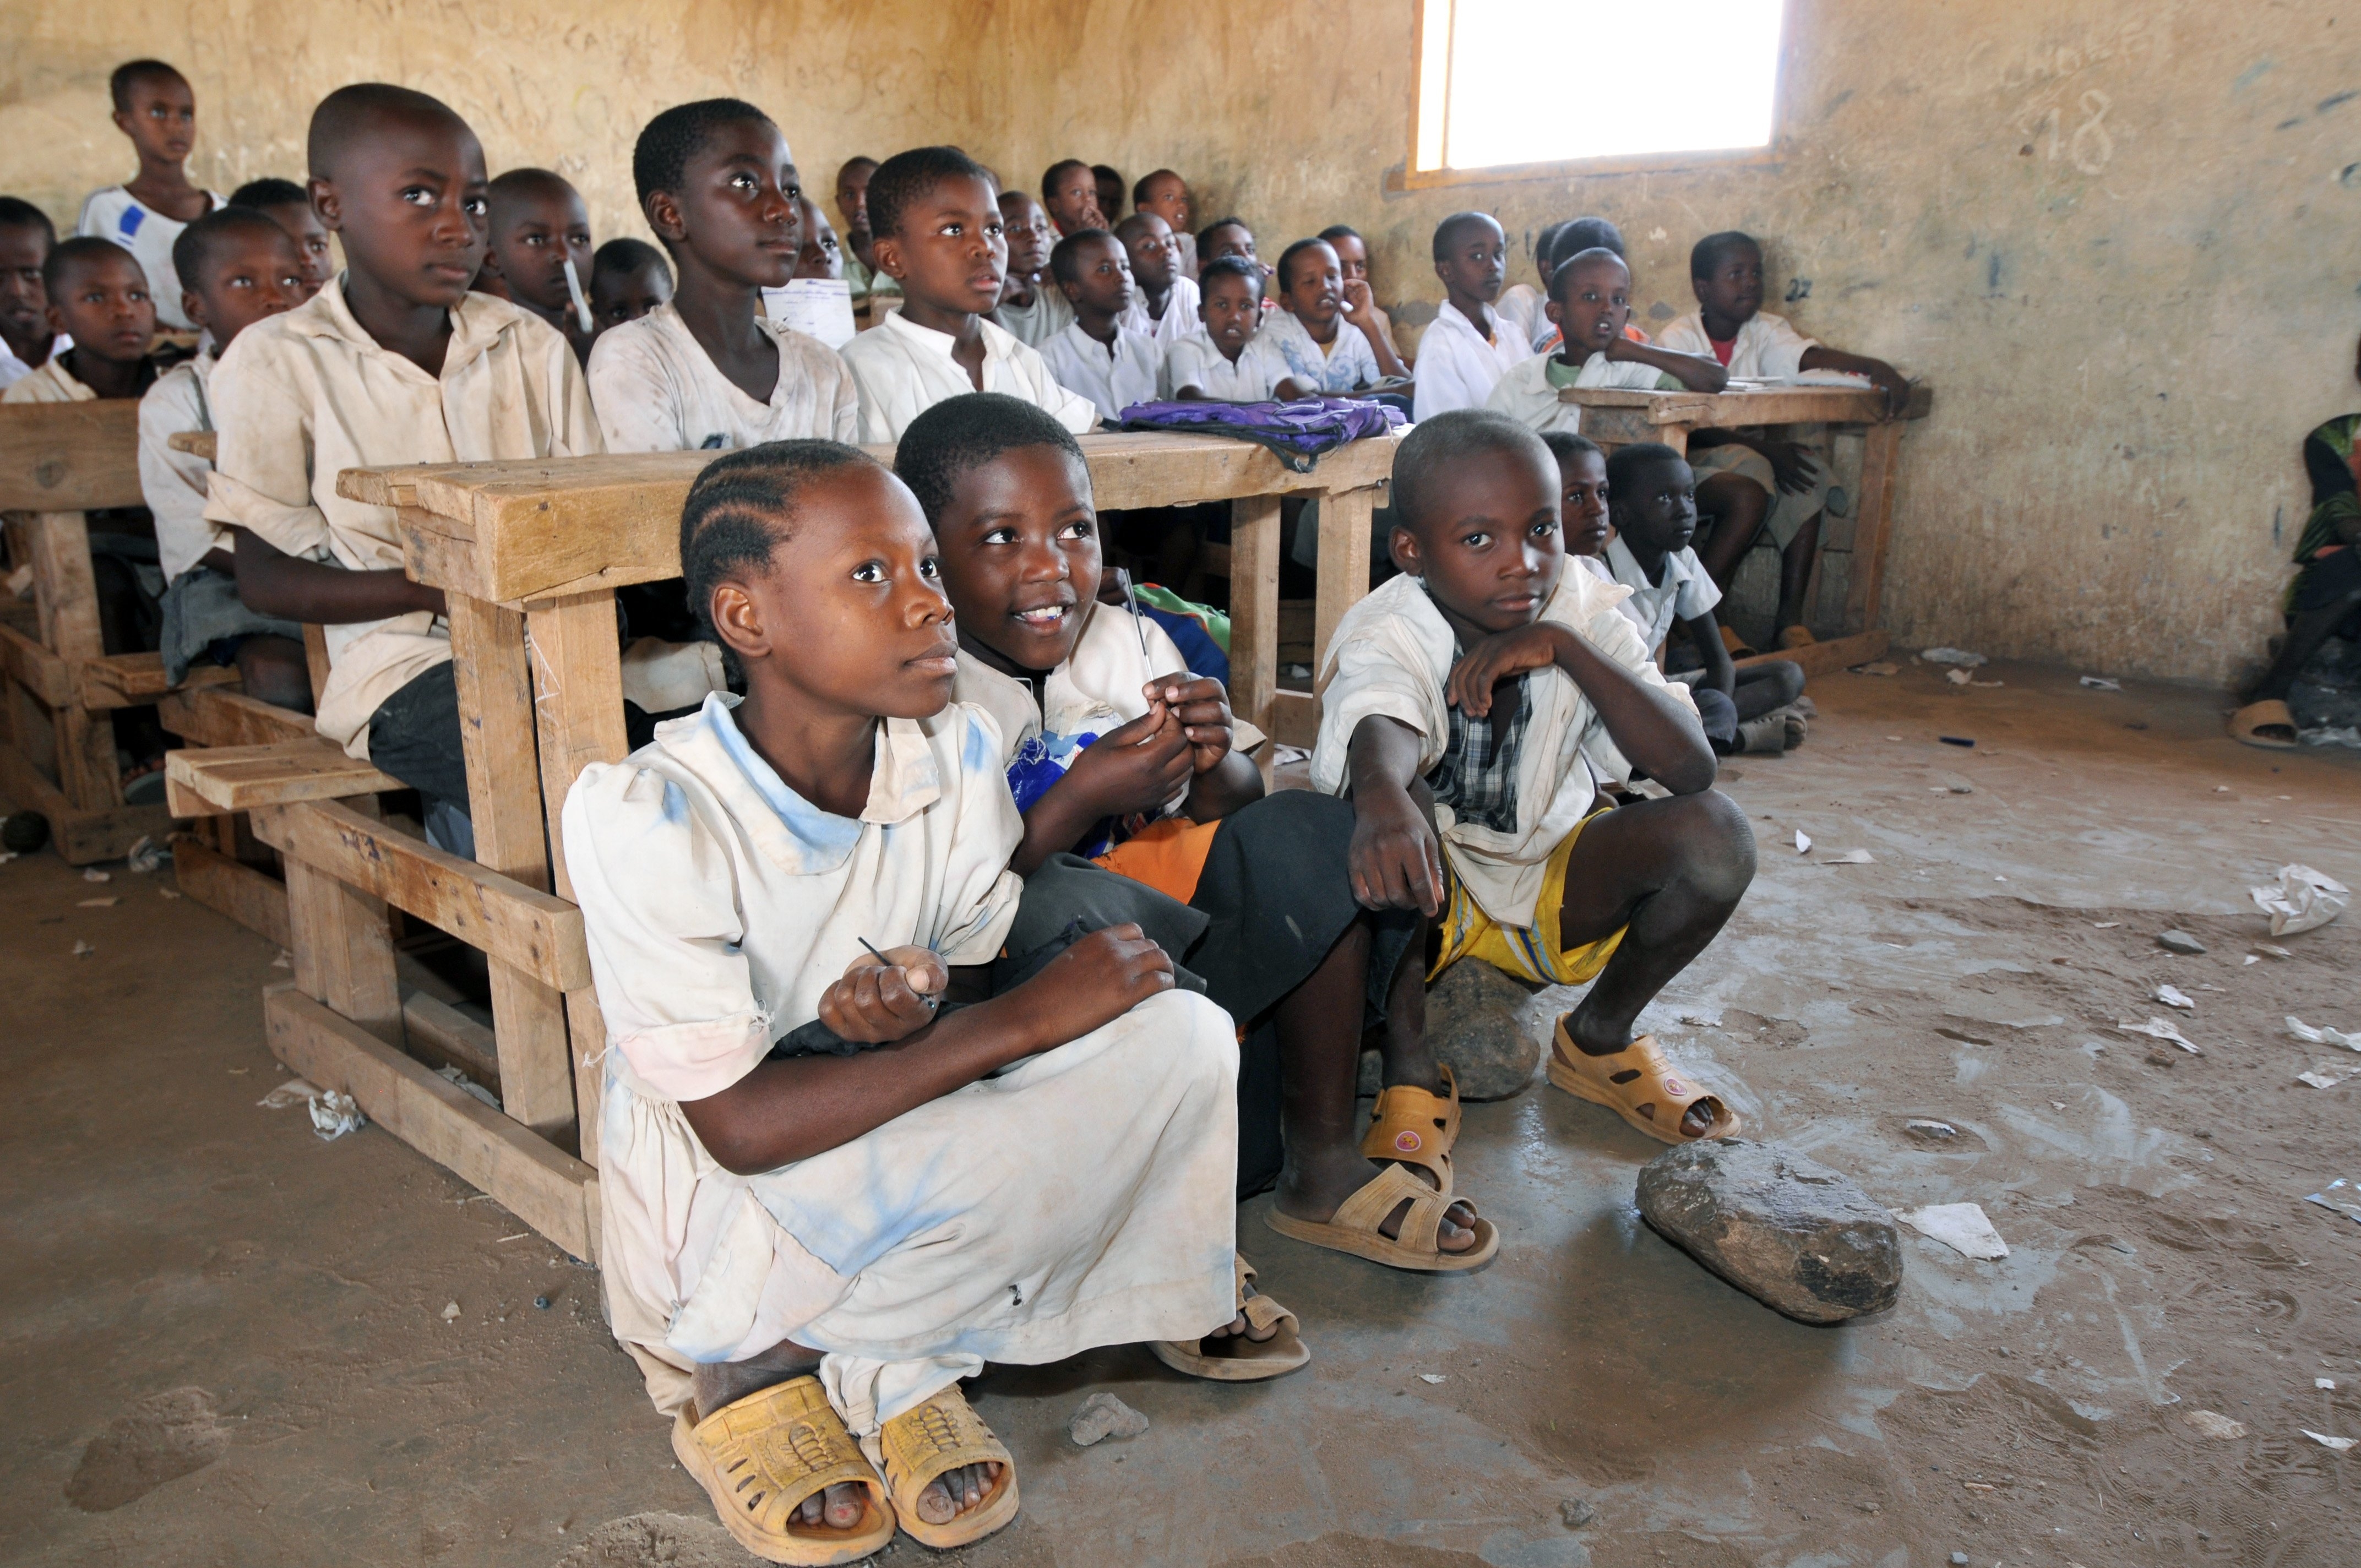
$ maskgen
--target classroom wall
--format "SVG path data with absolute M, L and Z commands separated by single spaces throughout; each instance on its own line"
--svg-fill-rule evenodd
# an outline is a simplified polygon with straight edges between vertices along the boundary
M 819 187 L 844 155 L 950 138 L 1027 184 L 1053 159 L 1077 154 L 1137 174 L 1167 162 L 1191 179 L 1204 216 L 1243 213 L 1272 256 L 1289 239 L 1341 219 L 1376 243 L 1380 297 L 1413 329 L 1441 297 L 1424 257 L 1434 221 L 1461 205 L 1494 211 L 1517 242 L 1512 267 L 1530 273 L 1529 235 L 1553 217 L 1594 211 L 1617 219 L 1631 242 L 1642 315 L 1686 310 L 1686 247 L 1702 232 L 1734 225 L 1763 235 L 1789 314 L 1833 344 L 1889 357 L 1937 387 L 1937 413 L 1908 435 L 1884 611 L 1897 636 L 2103 670 L 2222 682 L 2258 656 L 2308 498 L 2295 454 L 2305 429 L 2354 405 L 2355 226 L 2361 202 L 2361 22 L 2325 0 L 2241 6 L 2180 0 L 1791 1 L 1783 142 L 1768 165 L 1400 192 L 1385 188 L 1408 140 L 1411 0 L 1312 5 L 1258 0 L 694 0 L 664 8 L 593 0 L 537 11 L 470 0 L 234 0 L 169 9 L 134 0 L 7 0 L 12 49 L 0 66 L 0 185 L 70 219 L 83 192 L 129 171 L 104 98 L 106 70 L 138 51 L 179 61 L 200 90 L 199 173 L 219 189 L 259 172 L 300 173 L 303 119 L 320 93 L 348 79 L 383 76 L 445 95 L 478 126 L 494 167 L 549 163 L 583 186 L 600 235 L 639 231 L 627 173 L 631 140 L 648 113 L 690 96 L 739 93 L 774 110 Z M 1503 90 L 1550 92 L 1569 63 L 1526 58 L 1502 41 Z

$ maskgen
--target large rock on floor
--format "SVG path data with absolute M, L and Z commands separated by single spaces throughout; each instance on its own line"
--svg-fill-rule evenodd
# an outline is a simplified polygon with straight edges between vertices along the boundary
M 1487 1101 L 1512 1097 L 1530 1085 L 1540 1062 L 1542 1047 L 1526 1031 L 1521 1020 L 1530 996 L 1526 989 L 1494 967 L 1479 960 L 1465 959 L 1453 965 L 1428 991 L 1426 1000 L 1426 1036 L 1438 1060 L 1454 1069 L 1464 1101 Z
M 1845 1176 L 1781 1145 L 1723 1138 L 1676 1146 L 1649 1161 L 1639 1172 L 1635 1201 L 1650 1226 L 1730 1283 L 1786 1315 L 1809 1323 L 1830 1323 L 1892 1307 L 1899 1296 L 1904 1256 L 1894 1218 Z

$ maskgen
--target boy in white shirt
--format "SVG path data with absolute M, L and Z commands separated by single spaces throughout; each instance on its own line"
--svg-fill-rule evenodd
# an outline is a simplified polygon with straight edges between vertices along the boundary
M 1121 323 L 1135 297 L 1126 247 L 1104 229 L 1084 229 L 1062 238 L 1052 252 L 1051 271 L 1055 283 L 1075 313 L 1075 321 L 1042 347 L 1043 358 L 1061 386 L 1090 400 L 1103 419 L 1118 421 L 1125 408 L 1156 400 L 1161 356 L 1153 339 Z
M 859 389 L 862 442 L 890 444 L 918 412 L 945 398 L 973 390 L 999 390 L 1047 409 L 1077 434 L 1095 427 L 1099 414 L 1090 400 L 1060 386 L 1040 355 L 987 318 L 1000 302 L 1007 256 L 997 195 L 987 171 L 957 148 L 930 146 L 900 153 L 879 167 L 866 188 L 877 266 L 900 288 L 905 302 L 883 324 L 857 335 L 841 352 Z
M 0 392 L 68 345 L 60 341 L 49 324 L 47 294 L 42 282 L 42 268 L 57 242 L 53 223 L 38 207 L 14 196 L 0 196 Z
M 583 288 L 585 302 L 595 255 L 587 204 L 573 184 L 550 170 L 525 168 L 508 170 L 489 182 L 488 203 L 489 244 L 486 264 L 476 287 L 523 306 L 566 337 L 586 364 L 597 323 L 586 327 L 574 308 L 575 288 Z M 571 287 L 566 274 L 569 262 L 575 274 Z
M 450 642 L 441 591 L 408 579 L 393 511 L 337 496 L 336 477 L 345 468 L 567 456 L 602 450 L 580 364 L 562 335 L 520 306 L 468 291 L 486 250 L 484 156 L 476 136 L 457 115 L 431 96 L 384 83 L 358 83 L 332 92 L 313 112 L 307 146 L 314 208 L 342 243 L 347 270 L 302 305 L 241 331 L 209 382 L 219 445 L 203 518 L 234 530 L 240 598 L 262 614 L 325 625 L 331 666 L 315 719 L 318 731 L 423 793 L 434 838 L 456 852 L 472 852 L 473 836 Z
M 1803 647 L 1816 640 L 1805 624 L 1805 604 L 1828 484 L 1828 460 L 1820 427 L 1794 427 L 1788 439 L 1764 429 L 1696 431 L 1687 441 L 1701 509 L 1714 522 L 1701 556 L 1709 574 L 1725 590 L 1759 532 L 1768 531 L 1783 554 L 1781 589 L 1775 624 L 1781 647 Z M 1763 261 L 1759 243 L 1741 231 L 1722 231 L 1700 239 L 1691 252 L 1692 286 L 1701 309 L 1669 324 L 1659 337 L 1664 347 L 1715 358 L 1734 378 L 1792 383 L 1812 370 L 1862 377 L 1885 396 L 1889 415 L 1898 417 L 1909 400 L 1909 384 L 1898 370 L 1883 361 L 1830 348 L 1799 334 L 1784 317 L 1763 313 Z M 1736 637 L 1724 628 L 1724 641 L 1736 651 Z
M 1041 203 L 1022 191 L 1003 191 L 997 196 L 1009 257 L 1000 302 L 991 315 L 994 322 L 1028 346 L 1040 350 L 1074 321 L 1073 310 L 1049 274 L 1049 258 L 1056 237 Z
M 1136 292 L 1134 302 L 1121 319 L 1124 325 L 1152 339 L 1160 351 L 1198 328 L 1200 292 L 1197 281 L 1180 269 L 1178 237 L 1160 216 L 1143 210 L 1123 220 L 1114 231 L 1127 249 Z
M 1505 236 L 1498 223 L 1485 213 L 1468 211 L 1447 216 L 1433 232 L 1433 249 L 1435 273 L 1446 287 L 1447 300 L 1420 340 L 1413 419 L 1422 422 L 1455 409 L 1480 409 L 1503 374 L 1533 354 L 1530 341 L 1512 323 L 1504 327 L 1489 308 L 1499 295 L 1504 275 Z
M 1491 411 L 1455 411 L 1420 423 L 1397 451 L 1391 555 L 1403 570 L 1346 612 L 1321 659 L 1321 722 L 1312 766 L 1314 787 L 1351 798 L 1359 820 L 1351 858 L 1355 889 L 1366 906 L 1416 908 L 1441 921 L 1444 947 L 1434 971 L 1473 956 L 1535 983 L 1594 983 L 1575 1010 L 1559 1020 L 1548 1071 L 1553 1085 L 1613 1110 L 1630 1125 L 1668 1144 L 1737 1133 L 1740 1120 L 1725 1102 L 1678 1073 L 1651 1037 L 1632 1034 L 1640 1011 L 1701 953 L 1735 908 L 1754 872 L 1754 844 L 1742 810 L 1712 789 L 1717 763 L 1685 690 L 1664 681 L 1619 604 L 1628 591 L 1564 566 L 1559 474 L 1548 448 L 1524 425 Z M 1638 767 L 1673 794 L 1602 812 L 1595 804 L 1599 780 L 1624 781 Z
M 193 330 L 181 307 L 182 288 L 171 263 L 172 246 L 186 225 L 225 204 L 221 196 L 190 183 L 184 168 L 195 140 L 193 90 L 179 70 L 161 60 L 146 59 L 126 62 L 112 72 L 109 84 L 115 126 L 133 142 L 140 170 L 128 183 L 94 192 L 84 202 L 77 225 L 78 234 L 109 239 L 133 253 L 146 272 L 160 326 L 176 333 Z
M 1276 273 L 1280 308 L 1269 315 L 1264 329 L 1290 367 L 1294 379 L 1310 395 L 1344 394 L 1374 386 L 1382 378 L 1403 379 L 1409 373 L 1385 336 L 1366 289 L 1356 292 L 1346 289 L 1337 251 L 1323 239 L 1295 241 L 1282 253 Z
M 1508 414 L 1539 432 L 1580 430 L 1581 407 L 1559 400 L 1564 389 L 1619 388 L 1627 389 L 1720 391 L 1728 375 L 1709 360 L 1631 341 L 1622 331 L 1630 314 L 1631 273 L 1613 251 L 1598 247 L 1571 257 L 1556 269 L 1544 321 L 1561 332 L 1564 345 L 1554 353 L 1533 355 L 1504 374 L 1487 400 L 1486 407 Z
M 283 226 L 258 210 L 233 206 L 200 218 L 175 243 L 174 271 L 185 283 L 184 313 L 205 335 L 206 347 L 162 374 L 140 401 L 138 458 L 144 496 L 153 519 L 159 565 L 168 586 L 162 597 L 159 647 L 168 681 L 178 686 L 196 662 L 236 666 L 247 696 L 307 715 L 313 705 L 301 625 L 251 610 L 238 598 L 231 532 L 203 518 L 212 463 L 169 446 L 172 434 L 214 430 L 206 389 L 219 353 L 252 323 L 291 309 L 305 297 L 302 254 Z
M 314 295 L 334 273 L 334 259 L 328 232 L 313 210 L 305 188 L 289 180 L 268 176 L 248 181 L 231 192 L 228 205 L 259 211 L 279 224 L 292 238 L 303 265 L 302 292 L 294 303 L 300 303 Z
M 1286 361 L 1263 329 L 1261 269 L 1246 258 L 1232 256 L 1207 261 L 1201 279 L 1200 329 L 1167 347 L 1161 375 L 1162 391 L 1173 399 L 1256 402 L 1301 395 Z
M 674 1424 L 673 1449 L 742 1545 L 774 1563 L 844 1563 L 879 1550 L 898 1527 L 933 1549 L 964 1545 L 1007 1524 L 1019 1501 L 1012 1460 L 958 1390 L 989 1361 L 1040 1365 L 1112 1343 L 1200 1339 L 1235 1322 L 1231 1021 L 1203 998 L 1175 989 L 1172 959 L 1129 925 L 1082 936 L 1026 981 L 990 996 L 987 971 L 1017 920 L 1020 885 L 1005 865 L 1023 831 L 999 768 L 1001 735 L 990 715 L 953 698 L 956 646 L 924 519 L 907 489 L 857 449 L 795 441 L 725 455 L 700 474 L 684 510 L 682 558 L 700 612 L 745 672 L 746 697 L 716 696 L 621 763 L 586 768 L 565 808 L 565 843 L 609 1040 L 602 1142 L 602 1261 L 613 1329 Z
M 1514 323 L 1536 348 L 1551 335 L 1551 325 L 1545 314 L 1556 262 L 1552 250 L 1559 234 L 1569 225 L 1567 219 L 1545 225 L 1534 236 L 1532 253 L 1539 287 L 1520 281 L 1504 287 L 1495 307 L 1495 316 Z

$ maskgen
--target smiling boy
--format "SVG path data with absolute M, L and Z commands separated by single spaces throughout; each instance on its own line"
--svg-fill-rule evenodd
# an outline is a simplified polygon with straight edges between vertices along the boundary
M 1111 232 L 1085 229 L 1061 239 L 1051 254 L 1051 275 L 1075 313 L 1075 321 L 1042 348 L 1043 356 L 1052 375 L 1068 389 L 1090 400 L 1103 419 L 1118 419 L 1123 409 L 1156 399 L 1161 356 L 1150 337 L 1122 323 L 1136 297 L 1126 247 Z
M 593 246 L 587 204 L 572 183 L 547 169 L 509 170 L 488 184 L 489 243 L 485 266 L 477 286 L 500 285 L 487 290 L 522 306 L 565 335 L 580 358 L 587 358 L 596 325 L 586 329 L 574 307 L 575 287 L 586 289 L 592 269 Z M 571 263 L 575 284 L 569 287 L 567 267 Z
M 1446 289 L 1447 299 L 1419 342 L 1417 385 L 1412 417 L 1422 422 L 1447 411 L 1480 408 L 1504 373 L 1533 354 L 1529 340 L 1511 324 L 1504 327 L 1490 308 L 1500 293 L 1505 272 L 1506 238 L 1499 224 L 1488 214 L 1468 210 L 1447 216 L 1434 230 L 1432 247 L 1435 273 Z
M 46 361 L 61 344 L 49 325 L 48 301 L 41 270 L 56 241 L 55 227 L 47 214 L 31 203 L 16 197 L 0 196 L 0 392 Z
M 1632 1034 L 1640 1011 L 1699 955 L 1734 910 L 1754 872 L 1754 844 L 1742 810 L 1713 789 L 1717 763 L 1685 692 L 1664 681 L 1619 604 L 1628 592 L 1564 565 L 1560 475 L 1548 449 L 1526 426 L 1491 411 L 1456 411 L 1420 422 L 1396 453 L 1391 556 L 1403 570 L 1345 613 L 1321 659 L 1321 721 L 1312 765 L 1314 787 L 1350 797 L 1357 817 L 1350 860 L 1356 894 L 1368 907 L 1415 908 L 1440 921 L 1444 942 L 1433 972 L 1472 957 L 1534 983 L 1592 984 L 1555 1028 L 1549 1080 L 1667 1144 L 1736 1133 L 1740 1120 L 1722 1101 L 1677 1072 L 1649 1036 Z M 1598 784 L 1626 782 L 1636 766 L 1672 794 L 1600 812 Z
M 109 239 L 133 253 L 145 271 L 160 326 L 179 333 L 193 329 L 181 310 L 182 287 L 171 265 L 171 247 L 188 223 L 224 204 L 222 197 L 190 182 L 185 165 L 193 148 L 195 110 L 192 88 L 177 68 L 158 60 L 137 60 L 117 66 L 108 81 L 115 125 L 132 143 L 140 167 L 130 182 L 93 192 L 83 203 L 77 225 L 78 234 Z
M 878 265 L 904 294 L 904 304 L 879 326 L 857 335 L 841 352 L 859 387 L 862 442 L 891 444 L 919 412 L 946 398 L 974 390 L 1001 391 L 1044 408 L 1078 434 L 1095 426 L 1098 411 L 1088 400 L 1061 387 L 1039 354 L 987 318 L 1000 302 L 1008 252 L 997 195 L 986 170 L 955 147 L 928 147 L 906 151 L 880 165 L 867 190 Z
M 1623 331 L 1630 315 L 1631 277 L 1627 265 L 1612 250 L 1595 248 L 1574 255 L 1558 267 L 1551 283 L 1545 318 L 1561 331 L 1564 345 L 1554 353 L 1531 356 L 1504 373 L 1486 400 L 1485 407 L 1508 414 L 1537 431 L 1580 429 L 1581 408 L 1559 400 L 1565 389 L 1618 388 L 1626 389 L 1720 391 L 1728 374 L 1711 360 L 1632 341 Z

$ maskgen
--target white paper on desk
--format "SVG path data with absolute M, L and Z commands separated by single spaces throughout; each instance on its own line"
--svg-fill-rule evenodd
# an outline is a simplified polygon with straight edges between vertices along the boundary
M 856 334 L 849 285 L 844 280 L 795 279 L 782 288 L 762 290 L 765 315 L 774 322 L 813 337 L 833 349 L 840 348 Z
M 1868 389 L 1873 385 L 1866 376 L 1828 369 L 1799 371 L 1786 385 L 1800 387 L 1820 387 L 1858 389 Z

